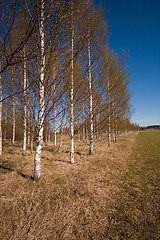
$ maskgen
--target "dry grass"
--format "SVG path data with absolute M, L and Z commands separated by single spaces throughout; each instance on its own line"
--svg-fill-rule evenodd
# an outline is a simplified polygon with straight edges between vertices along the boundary
M 0 227 L 1 235 L 0 239 L 39 239 L 97 239 L 122 239 L 120 238 L 108 238 L 108 232 L 115 227 L 111 217 L 115 212 L 118 204 L 117 197 L 121 190 L 120 185 L 122 175 L 127 171 L 127 160 L 131 153 L 131 149 L 136 138 L 136 134 L 130 134 L 130 136 L 121 138 L 120 141 L 109 149 L 107 146 L 107 141 L 104 139 L 95 142 L 95 151 L 93 156 L 88 156 L 88 145 L 81 142 L 76 144 L 75 165 L 69 163 L 70 158 L 69 153 L 68 140 L 66 136 L 62 152 L 58 154 L 56 149 L 53 148 L 51 144 L 49 146 L 45 146 L 42 155 L 42 178 L 37 183 L 33 179 L 33 163 L 34 155 L 27 151 L 23 157 L 18 144 L 13 147 L 7 142 L 4 147 L 4 152 L 0 159 L 1 177 L 0 175 L 1 185 L 1 205 L 0 207 L 1 223 Z

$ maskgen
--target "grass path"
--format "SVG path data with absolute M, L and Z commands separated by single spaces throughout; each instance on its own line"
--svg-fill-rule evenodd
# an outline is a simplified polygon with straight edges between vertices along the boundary
M 144 132 L 140 132 L 137 138 L 134 146 L 132 152 L 131 156 L 128 160 L 128 170 L 126 174 L 122 177 L 121 182 L 121 191 L 119 196 L 118 205 L 114 215 L 112 215 L 114 222 L 114 227 L 110 229 L 110 233 L 111 239 L 135 239 L 156 240 L 160 239 L 160 131 L 146 131 Z

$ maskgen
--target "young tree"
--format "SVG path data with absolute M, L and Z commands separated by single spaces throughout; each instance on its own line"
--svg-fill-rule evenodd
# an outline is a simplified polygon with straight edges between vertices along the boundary
M 70 159 L 71 163 L 74 163 L 74 123 L 73 106 L 73 102 L 74 98 L 73 94 L 74 74 L 73 76 L 74 68 L 74 61 L 73 63 L 74 55 L 74 36 L 73 19 L 73 10 L 72 8 L 71 17 L 71 22 L 72 20 L 71 27 L 71 78 L 70 95 L 70 142 L 71 146 Z
M 25 54 L 25 46 L 23 50 L 24 52 L 24 69 L 23 67 L 24 71 L 23 84 L 24 103 L 24 127 L 23 131 L 24 129 L 23 134 L 23 154 L 26 150 L 26 146 L 27 136 L 27 113 L 26 98 L 26 93 L 27 77 L 26 63 Z
M 44 74 L 45 68 L 45 42 L 44 21 L 44 0 L 41 0 L 40 13 L 40 24 L 39 28 L 40 36 L 40 40 L 41 58 L 40 76 L 39 89 L 39 104 L 38 123 L 38 128 L 37 139 L 35 155 L 34 162 L 34 179 L 37 180 L 40 178 L 41 174 L 41 161 L 40 163 L 41 158 L 41 154 L 43 143 L 43 132 L 44 114 L 44 82 L 45 78 Z

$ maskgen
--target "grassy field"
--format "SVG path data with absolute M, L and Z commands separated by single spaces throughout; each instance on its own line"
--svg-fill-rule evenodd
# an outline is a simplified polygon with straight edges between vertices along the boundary
M 128 170 L 125 175 L 121 179 L 121 191 L 118 197 L 119 199 L 117 208 L 115 212 L 112 216 L 114 220 L 115 225 L 113 229 L 112 228 L 109 235 L 118 237 L 115 239 L 140 239 L 151 240 L 160 239 L 160 131 L 146 131 L 144 132 L 140 132 L 133 147 L 131 156 L 128 160 Z M 116 231 L 118 233 L 114 235 Z
M 4 145 L 4 152 L 0 159 L 1 198 L 0 213 L 1 220 L 0 229 L 0 239 L 46 239 L 57 239 L 61 240 L 66 239 L 96 239 L 159 239 L 160 234 L 158 230 L 160 226 L 159 212 L 160 186 L 160 132 L 156 131 L 144 131 L 146 132 L 134 133 L 121 137 L 118 143 L 109 148 L 105 139 L 99 141 L 95 141 L 95 149 L 93 157 L 88 155 L 88 144 L 81 143 L 76 143 L 75 165 L 69 164 L 69 154 L 68 139 L 65 139 L 62 152 L 58 154 L 56 149 L 51 145 L 45 146 L 42 155 L 42 178 L 37 183 L 33 179 L 33 163 L 34 155 L 27 151 L 24 157 L 18 143 L 13 147 L 9 142 Z

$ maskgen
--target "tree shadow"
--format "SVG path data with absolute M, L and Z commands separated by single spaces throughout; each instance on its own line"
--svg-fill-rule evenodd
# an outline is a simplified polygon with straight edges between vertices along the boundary
M 83 154 L 78 151 L 76 151 L 75 154 L 81 155 L 85 155 Z M 65 153 L 69 153 L 71 152 L 67 150 L 66 152 L 65 150 Z
M 70 161 L 58 159 L 57 159 L 54 161 L 62 162 L 70 164 Z
M 26 179 L 34 180 L 34 178 L 33 177 L 23 173 L 19 170 L 17 170 L 17 171 L 10 167 L 2 166 L 4 165 L 0 164 L 0 169 L 1 169 L 12 172 L 16 172 L 17 174 L 17 175 L 21 176 Z

